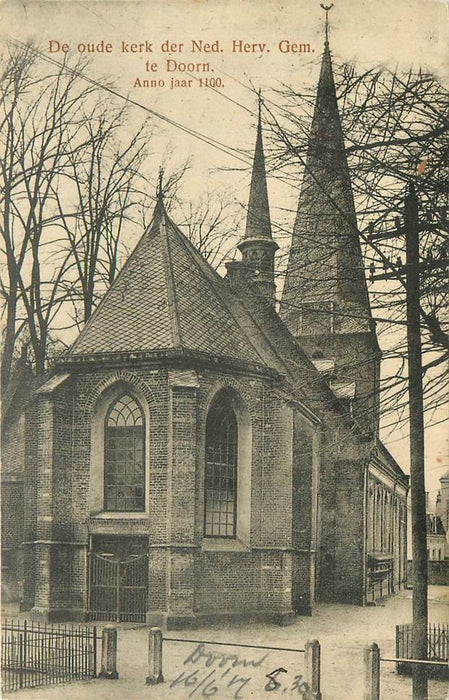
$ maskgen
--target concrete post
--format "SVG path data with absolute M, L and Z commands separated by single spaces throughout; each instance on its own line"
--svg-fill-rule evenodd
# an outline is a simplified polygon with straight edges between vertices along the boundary
M 117 671 L 117 629 L 112 625 L 107 625 L 102 631 L 102 643 L 101 668 L 100 677 L 110 679 L 118 679 L 119 675 Z
M 305 649 L 305 680 L 309 687 L 306 697 L 311 700 L 321 700 L 322 696 L 320 688 L 320 677 L 321 673 L 320 669 L 321 659 L 321 650 L 319 640 L 310 640 L 306 642 Z
M 380 650 L 377 644 L 374 643 L 364 648 L 365 685 L 364 688 L 364 700 L 380 700 Z
M 163 639 L 162 630 L 157 627 L 149 629 L 148 656 L 148 675 L 145 683 L 149 685 L 158 684 L 164 682 L 162 671 L 162 647 Z

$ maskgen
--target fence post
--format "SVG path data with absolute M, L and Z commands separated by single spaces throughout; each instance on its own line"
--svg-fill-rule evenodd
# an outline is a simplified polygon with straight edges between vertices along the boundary
M 157 684 L 164 682 L 162 671 L 162 649 L 163 637 L 162 630 L 157 627 L 149 629 L 148 654 L 148 675 L 146 679 L 146 684 L 150 685 Z
M 23 689 L 23 638 L 23 634 L 19 634 L 19 689 Z
M 320 673 L 321 651 L 319 640 L 306 641 L 305 650 L 305 680 L 309 687 L 306 697 L 311 700 L 321 700 L 322 698 L 320 687 Z
M 97 628 L 95 625 L 93 628 L 93 676 L 95 677 L 97 674 L 97 645 L 98 641 L 97 632 Z
M 364 648 L 365 683 L 364 694 L 364 700 L 380 700 L 380 650 L 377 644 L 374 643 Z
M 118 679 L 119 675 L 117 671 L 117 629 L 112 625 L 107 625 L 102 631 L 102 645 L 101 668 L 100 677 L 110 679 Z

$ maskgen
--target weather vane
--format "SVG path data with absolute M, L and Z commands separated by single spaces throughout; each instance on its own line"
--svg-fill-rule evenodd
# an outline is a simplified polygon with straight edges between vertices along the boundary
M 328 40 L 329 20 L 328 15 L 329 15 L 329 11 L 334 7 L 333 3 L 327 6 L 323 5 L 325 4 L 320 4 L 320 7 L 324 10 L 326 14 L 325 25 L 325 41 L 326 45 L 329 43 Z
M 161 165 L 159 169 L 158 183 L 157 194 L 158 198 L 162 198 L 163 194 L 163 181 L 164 169 Z

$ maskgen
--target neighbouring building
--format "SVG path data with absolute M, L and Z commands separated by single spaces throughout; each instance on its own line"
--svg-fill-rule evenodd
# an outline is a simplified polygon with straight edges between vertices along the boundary
M 167 213 L 160 188 L 151 224 L 78 338 L 29 399 L 23 418 L 23 495 L 24 513 L 21 559 L 23 563 L 21 606 L 35 616 L 49 620 L 86 619 L 141 621 L 183 627 L 214 619 L 242 617 L 288 624 L 296 614 L 311 614 L 316 600 L 366 604 L 399 590 L 406 581 L 406 500 L 409 481 L 379 438 L 379 384 L 381 355 L 371 314 L 329 50 L 326 40 L 305 170 L 280 311 L 275 306 L 275 257 L 278 246 L 272 235 L 265 169 L 260 108 L 245 233 L 239 245 L 242 260 L 229 262 L 223 279 L 185 237 Z
M 427 552 L 429 561 L 441 561 L 445 559 L 446 536 L 446 532 L 441 519 L 438 515 L 428 512 L 426 516 L 427 522 Z
M 440 489 L 437 495 L 436 506 L 435 512 L 440 519 L 446 534 L 445 554 L 445 558 L 449 559 L 449 470 L 447 470 L 440 479 Z

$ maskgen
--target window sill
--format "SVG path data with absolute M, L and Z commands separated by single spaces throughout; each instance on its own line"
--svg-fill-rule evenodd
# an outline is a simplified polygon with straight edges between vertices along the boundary
M 209 552 L 251 552 L 251 547 L 239 539 L 228 539 L 216 538 L 210 537 L 212 538 L 203 538 L 202 543 L 202 551 Z
M 123 512 L 117 511 L 102 511 L 100 512 L 90 514 L 90 519 L 107 520 L 113 519 L 118 520 L 138 520 L 147 519 L 149 515 L 148 513 L 139 511 L 134 512 L 124 511 Z

